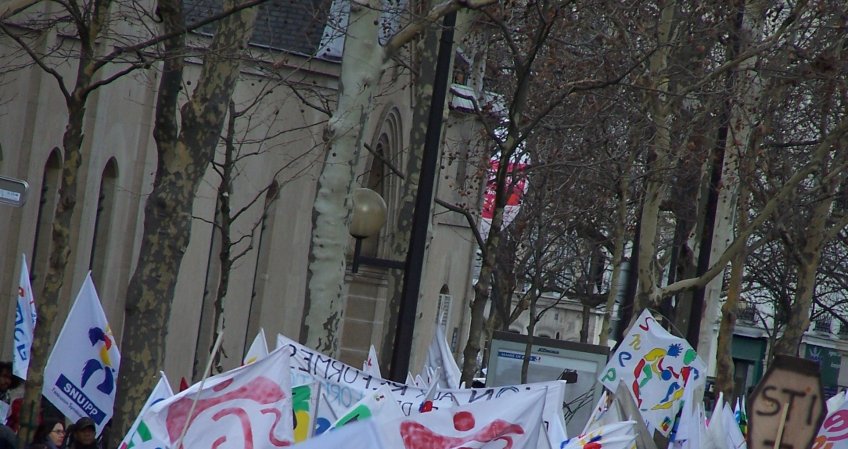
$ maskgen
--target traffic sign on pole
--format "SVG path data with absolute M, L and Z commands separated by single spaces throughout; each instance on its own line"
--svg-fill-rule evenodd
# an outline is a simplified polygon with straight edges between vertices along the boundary
M 826 412 L 818 364 L 813 361 L 795 357 L 776 355 L 765 375 L 748 399 L 748 416 L 749 422 L 748 449 L 808 449 L 816 436 Z
M 20 207 L 25 204 L 28 188 L 28 184 L 26 181 L 17 179 L 0 176 L 0 204 L 10 205 L 14 207 Z

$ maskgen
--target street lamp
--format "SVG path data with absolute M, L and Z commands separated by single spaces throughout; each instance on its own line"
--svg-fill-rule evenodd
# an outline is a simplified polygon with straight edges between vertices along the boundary
M 354 253 L 351 266 L 351 273 L 357 273 L 360 265 L 367 265 L 388 268 L 401 269 L 405 266 L 403 262 L 370 257 L 361 255 L 362 240 L 369 237 L 376 236 L 386 221 L 387 207 L 383 198 L 375 191 L 365 188 L 358 188 L 352 193 L 353 205 L 352 217 L 349 232 L 355 239 Z

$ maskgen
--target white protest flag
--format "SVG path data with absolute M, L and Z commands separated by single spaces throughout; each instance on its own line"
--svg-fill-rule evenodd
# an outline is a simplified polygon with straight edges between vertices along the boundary
M 659 325 L 648 310 L 644 310 L 631 328 L 599 377 L 599 381 L 611 391 L 615 391 L 619 382 L 623 381 L 627 386 L 649 428 L 654 428 L 666 437 L 672 429 L 673 421 L 680 407 L 685 385 L 690 382 L 694 382 L 693 387 L 703 386 L 706 380 L 706 365 L 686 340 L 672 335 Z
M 24 380 L 27 378 L 28 367 L 30 359 L 32 342 L 37 319 L 34 299 L 25 255 L 22 255 L 22 259 L 16 309 L 16 313 L 14 333 L 13 368 L 12 374 Z
M 191 448 L 214 448 L 226 443 L 228 447 L 244 447 L 273 448 L 293 445 L 293 417 L 288 351 L 277 349 L 266 357 L 255 362 L 212 377 L 152 406 L 144 418 L 152 434 L 166 442 L 174 449 Z
M 294 446 L 299 449 L 384 449 L 375 421 L 371 420 L 358 421 L 332 431 L 323 433 Z
M 848 449 L 848 401 L 845 402 L 844 393 L 839 407 L 834 409 L 829 409 L 829 413 L 823 421 L 820 429 L 812 445 L 813 448 L 842 449 Z
M 371 344 L 369 351 L 367 359 L 363 363 L 363 367 L 362 371 L 370 374 L 375 377 L 382 378 L 381 370 L 379 366 L 377 354 L 374 346 Z
M 635 421 L 623 421 L 608 424 L 597 427 L 588 432 L 569 439 L 561 448 L 566 449 L 597 448 L 612 449 L 630 449 L 636 446 L 636 438 L 634 426 Z
M 406 379 L 405 384 L 409 386 L 415 387 L 415 380 L 410 372 L 408 372 L 407 375 Z
M 53 348 L 45 369 L 42 394 L 70 420 L 75 421 L 83 417 L 89 417 L 94 421 L 98 436 L 112 415 L 116 389 L 115 381 L 120 363 L 120 354 L 102 308 L 89 272 L 86 277 Z
M 340 361 L 314 351 L 282 335 L 277 334 L 277 348 L 287 348 L 292 356 L 291 376 L 295 384 L 307 383 L 315 380 L 319 381 L 328 401 L 337 412 L 346 410 L 368 393 L 385 384 L 390 386 L 404 413 L 409 415 L 416 411 L 426 395 L 426 388 L 421 388 L 374 377 Z M 433 403 L 434 409 L 450 408 L 458 404 L 465 404 L 488 401 L 509 396 L 516 397 L 534 390 L 546 391 L 544 418 L 549 444 L 556 449 L 567 437 L 562 405 L 564 401 L 566 384 L 563 380 L 518 385 L 510 385 L 487 388 L 453 389 L 437 389 Z
M 846 389 L 829 398 L 826 402 L 826 407 L 829 414 L 833 412 L 841 407 L 845 401 L 846 397 Z
M 373 392 L 369 393 L 349 410 L 343 414 L 333 425 L 333 429 L 341 427 L 353 422 L 370 419 L 380 423 L 404 417 L 404 415 L 396 399 L 392 394 L 389 386 L 384 385 Z
M 727 447 L 733 449 L 747 449 L 747 445 L 745 438 L 740 429 L 734 413 L 729 404 L 725 403 L 722 408 L 721 418 L 723 421 L 723 426 L 725 430 L 725 435 Z
M 478 402 L 457 407 L 435 410 L 380 424 L 379 427 L 384 446 L 389 448 L 424 449 L 469 447 L 488 449 L 536 449 L 540 433 L 545 397 L 545 391 L 537 390 L 484 402 Z
M 154 449 L 166 447 L 166 443 L 154 437 L 151 433 L 146 423 L 142 418 L 152 405 L 173 396 L 172 390 L 164 372 L 160 372 L 160 378 L 141 410 L 138 416 L 130 428 L 127 434 L 119 445 L 118 449 Z
M 722 412 L 724 403 L 723 398 L 723 394 L 720 393 L 710 418 L 706 433 L 702 439 L 702 449 L 728 449 L 727 443 L 726 432 L 724 426 L 724 420 L 722 416 Z
M 445 337 L 441 326 L 436 326 L 436 330 L 430 344 L 422 373 L 423 378 L 425 373 L 434 372 L 439 368 L 441 373 L 438 379 L 438 384 L 439 388 L 448 389 L 453 389 L 458 388 L 461 378 L 461 372 L 451 352 Z
M 266 339 L 264 331 L 264 328 L 260 328 L 258 333 L 245 355 L 243 361 L 243 365 L 247 365 L 267 356 L 269 353 Z
M 676 426 L 676 430 L 672 435 L 672 440 L 670 443 L 674 449 L 699 449 L 701 445 L 701 441 L 700 437 L 706 430 L 704 421 L 701 418 L 701 414 L 699 404 L 694 401 L 694 383 L 689 383 L 684 389 L 684 393 L 681 404 L 680 413 Z

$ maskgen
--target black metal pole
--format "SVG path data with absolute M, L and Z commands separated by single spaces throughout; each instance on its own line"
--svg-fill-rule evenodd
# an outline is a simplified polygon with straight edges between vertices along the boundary
M 389 376 L 392 380 L 403 383 L 408 372 L 418 298 L 420 288 L 427 235 L 428 231 L 440 142 L 442 119 L 450 75 L 450 66 L 453 53 L 453 40 L 456 12 L 452 12 L 444 17 L 439 48 L 428 122 L 424 145 L 421 170 L 417 192 L 409 246 L 405 265 L 403 286 Z

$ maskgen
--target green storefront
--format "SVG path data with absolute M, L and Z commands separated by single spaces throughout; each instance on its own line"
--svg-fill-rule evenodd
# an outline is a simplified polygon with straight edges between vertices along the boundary
M 755 338 L 737 335 L 734 335 L 732 345 L 732 356 L 734 363 L 734 375 L 735 389 L 734 393 L 737 397 L 747 395 L 748 391 L 756 385 L 762 377 L 764 371 L 763 362 L 766 355 L 767 344 L 767 340 L 763 338 Z
M 832 396 L 838 392 L 838 380 L 841 363 L 841 355 L 839 351 L 835 349 L 818 346 L 810 344 L 806 344 L 804 355 L 805 358 L 819 363 L 822 383 L 826 397 Z

